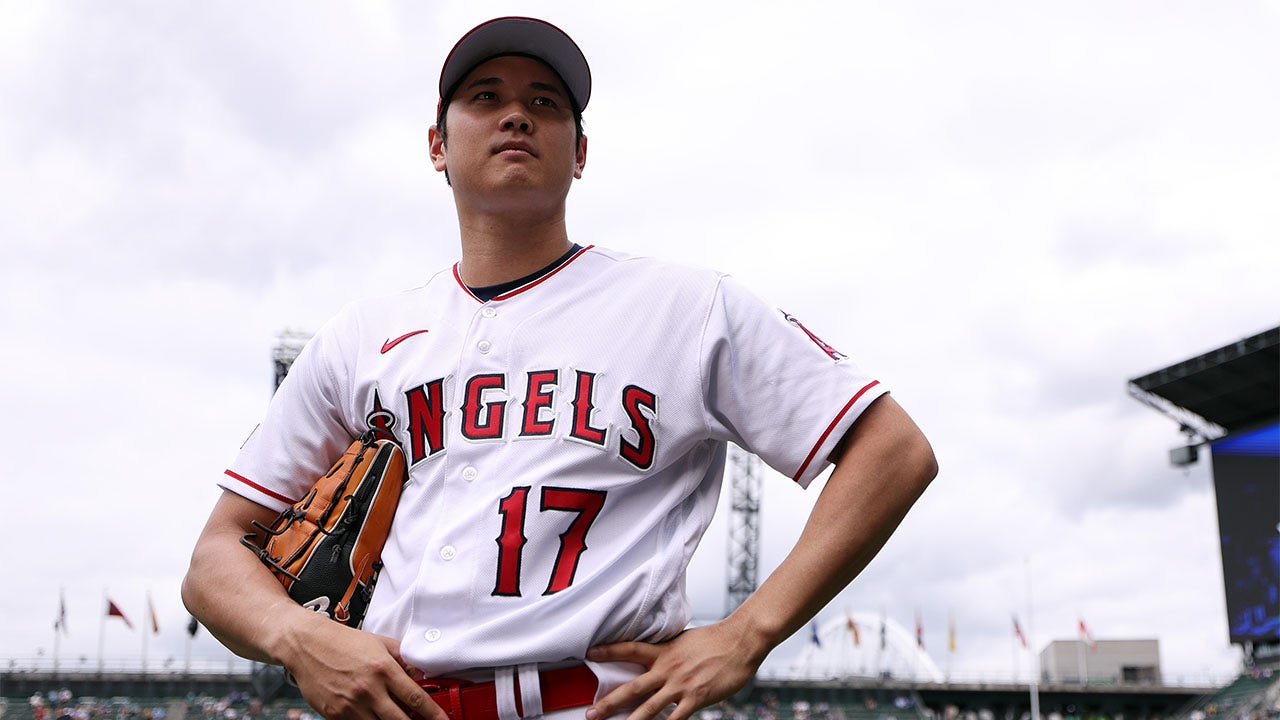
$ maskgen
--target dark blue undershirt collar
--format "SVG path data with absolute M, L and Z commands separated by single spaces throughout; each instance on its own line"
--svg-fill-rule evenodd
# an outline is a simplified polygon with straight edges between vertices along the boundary
M 480 287 L 467 286 L 468 290 L 483 302 L 487 302 L 497 296 L 516 289 L 524 285 L 534 281 L 546 275 L 565 263 L 576 253 L 582 249 L 576 242 L 566 253 L 545 267 L 531 274 L 512 281 L 490 286 Z

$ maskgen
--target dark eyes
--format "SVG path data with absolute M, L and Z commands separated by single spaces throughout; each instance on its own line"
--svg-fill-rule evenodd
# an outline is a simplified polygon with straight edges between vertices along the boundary
M 531 105 L 548 108 L 558 108 L 558 103 L 554 98 L 547 96 L 535 96 L 531 101 Z M 500 98 L 496 92 L 487 90 L 476 93 L 474 100 L 478 102 L 497 102 Z

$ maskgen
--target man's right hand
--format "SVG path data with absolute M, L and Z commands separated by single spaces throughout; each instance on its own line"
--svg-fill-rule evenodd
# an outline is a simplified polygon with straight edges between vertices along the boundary
M 400 656 L 398 641 L 342 625 L 296 604 L 253 551 L 239 543 L 243 535 L 256 532 L 253 520 L 269 525 L 276 512 L 224 490 L 198 540 L 181 592 L 188 609 L 218 640 L 240 656 L 263 662 L 283 664 L 293 675 L 307 703 L 329 720 L 411 720 L 406 708 L 424 720 L 448 720 L 447 715 L 411 677 Z
M 399 644 L 396 640 L 347 627 L 316 613 L 308 613 L 311 617 L 296 621 L 280 646 L 280 659 L 293 676 L 309 705 L 329 720 L 409 720 L 406 709 L 424 720 L 448 720 L 448 716 L 411 677 L 399 653 Z

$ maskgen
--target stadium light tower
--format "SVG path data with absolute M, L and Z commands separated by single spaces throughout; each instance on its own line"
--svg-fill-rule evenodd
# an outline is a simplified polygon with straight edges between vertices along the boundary
M 278 334 L 276 343 L 272 350 L 272 361 L 274 372 L 273 392 L 279 388 L 294 362 L 311 336 L 311 334 L 292 329 L 285 329 Z M 250 665 L 251 678 L 250 682 L 257 696 L 265 702 L 270 702 L 279 694 L 287 679 L 285 669 L 279 666 L 252 661 Z
M 731 509 L 728 545 L 728 574 L 725 616 L 731 613 L 757 588 L 759 547 L 759 525 L 758 520 L 761 491 L 759 461 L 757 457 L 735 446 L 731 446 L 729 455 L 731 472 Z
M 311 335 L 302 331 L 287 329 L 277 335 L 277 342 L 273 349 L 272 354 L 274 373 L 274 389 L 278 389 L 289 370 Z

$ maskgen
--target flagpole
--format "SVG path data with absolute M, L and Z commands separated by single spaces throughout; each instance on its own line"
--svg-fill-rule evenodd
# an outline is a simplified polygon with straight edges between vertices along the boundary
M 947 658 L 946 681 L 950 682 L 951 676 L 952 662 L 956 644 L 955 635 L 955 625 L 954 612 L 949 610 L 948 617 L 948 651 Z
M 886 642 L 886 618 L 884 608 L 882 607 L 880 622 L 879 643 L 878 647 L 876 664 L 877 668 L 877 677 L 882 679 L 884 675 L 883 658 Z
M 150 633 L 145 625 L 142 629 L 142 658 L 142 670 L 145 675 L 147 670 L 148 650 L 148 638 Z
M 1040 720 L 1040 710 L 1038 686 L 1039 676 L 1038 656 L 1035 651 L 1034 632 L 1034 623 L 1031 574 L 1029 556 L 1024 558 L 1024 562 L 1027 596 L 1027 615 L 1028 623 L 1027 627 L 1028 643 L 1031 656 L 1031 667 L 1029 687 L 1031 708 L 1031 720 Z
M 1087 671 L 1085 663 L 1084 651 L 1084 647 L 1087 642 L 1088 638 L 1085 624 L 1081 615 L 1077 613 L 1078 622 L 1077 635 L 1077 660 L 1079 681 L 1082 686 L 1087 685 Z
M 189 674 L 190 670 L 192 645 L 196 629 L 196 621 L 193 615 L 188 625 L 188 629 L 186 635 L 184 665 L 184 673 Z
M 1084 652 L 1085 640 L 1081 638 L 1077 640 L 1078 650 L 1077 654 L 1078 660 L 1078 671 L 1080 682 L 1082 686 L 1087 684 L 1087 670 L 1085 662 L 1085 654 Z
M 1018 652 L 1018 641 L 1016 635 L 1011 637 L 1011 655 L 1013 671 L 1013 681 L 1015 684 L 1021 680 L 1020 673 L 1020 660 Z
M 853 628 L 856 651 L 859 657 L 859 670 L 864 676 L 867 671 L 867 660 L 865 651 L 861 651 L 861 641 L 860 632 L 857 627 L 855 619 Z
M 147 672 L 148 664 L 148 655 L 149 635 L 154 632 L 158 632 L 158 628 L 152 595 L 149 587 L 146 592 L 147 606 L 148 613 L 142 625 L 142 668 L 144 673 Z
M 923 647 L 923 636 L 922 619 L 918 607 L 915 614 L 916 626 L 916 636 L 917 646 L 912 658 L 911 677 L 913 681 L 916 678 L 921 658 Z
M 59 596 L 59 606 L 58 617 L 54 624 L 54 628 L 55 634 L 53 646 L 53 669 L 55 678 L 58 677 L 60 666 L 60 639 L 65 627 L 65 587 L 60 587 Z
M 105 642 L 105 629 L 107 613 L 106 612 L 107 594 L 104 588 L 103 595 L 103 604 L 100 611 L 100 625 L 98 649 L 98 671 L 100 675 L 103 671 L 104 665 L 103 655 Z

